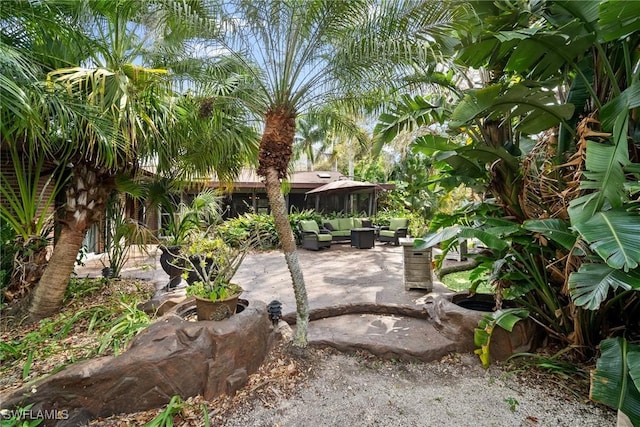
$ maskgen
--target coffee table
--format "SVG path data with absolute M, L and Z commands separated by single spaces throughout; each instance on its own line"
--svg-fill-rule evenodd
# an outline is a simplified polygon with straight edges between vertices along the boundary
M 375 246 L 375 228 L 352 228 L 351 231 L 351 245 L 359 249 L 369 249 Z

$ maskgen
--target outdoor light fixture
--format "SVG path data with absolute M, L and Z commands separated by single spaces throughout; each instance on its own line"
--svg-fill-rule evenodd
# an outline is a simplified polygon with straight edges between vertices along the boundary
M 274 326 L 277 325 L 278 321 L 282 318 L 282 305 L 279 301 L 275 300 L 272 300 L 267 306 L 267 310 L 269 317 L 271 320 Z

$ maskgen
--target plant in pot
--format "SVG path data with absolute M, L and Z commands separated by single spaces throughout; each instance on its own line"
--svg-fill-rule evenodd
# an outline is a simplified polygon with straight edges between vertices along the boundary
M 167 209 L 170 213 L 168 224 L 163 230 L 163 243 L 158 246 L 162 252 L 160 262 L 163 269 L 169 276 L 170 280 L 166 287 L 167 290 L 175 289 L 181 282 L 186 265 L 183 259 L 179 255 L 183 247 L 189 243 L 193 235 L 214 225 L 221 221 L 221 198 L 211 190 L 204 190 L 195 197 L 191 204 L 181 203 L 175 208 L 169 205 Z
M 179 256 L 180 260 L 185 264 L 185 275 L 194 278 L 187 287 L 187 295 L 195 297 L 198 320 L 221 320 L 229 317 L 236 312 L 239 297 L 243 290 L 240 286 L 231 282 L 233 277 L 239 268 L 251 245 L 248 241 L 238 246 L 231 246 L 219 237 L 208 237 L 206 233 L 201 233 L 193 236 L 190 244 L 184 247 Z

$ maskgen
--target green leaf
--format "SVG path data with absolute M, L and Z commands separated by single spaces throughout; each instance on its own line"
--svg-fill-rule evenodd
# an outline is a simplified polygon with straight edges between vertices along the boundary
M 629 417 L 633 425 L 640 425 L 640 392 L 630 375 L 630 368 L 633 369 L 633 373 L 637 376 L 639 368 L 637 355 L 640 350 L 640 346 L 628 344 L 624 338 L 613 338 L 604 340 L 600 343 L 601 355 L 596 364 L 596 368 L 592 373 L 590 395 L 592 400 L 603 403 L 609 406 L 620 410 Z M 630 352 L 635 353 L 631 367 L 627 358 Z
M 565 221 L 558 219 L 546 219 L 542 220 L 532 220 L 526 221 L 522 226 L 527 230 L 540 233 L 547 238 L 559 244 L 566 249 L 571 250 L 575 245 L 577 238 L 575 234 L 569 229 Z
M 460 148 L 460 145 L 452 142 L 447 137 L 436 135 L 428 134 L 417 138 L 411 148 L 414 153 L 422 153 L 426 155 L 431 155 L 438 151 L 454 151 Z
M 597 192 L 590 193 L 573 200 L 569 204 L 568 212 L 572 225 L 583 223 L 591 219 L 596 212 L 600 209 L 600 191 L 595 191 Z
M 460 233 L 461 227 L 457 226 L 445 228 L 435 233 L 431 233 L 426 236 L 422 238 L 415 239 L 414 244 L 414 249 L 424 249 L 432 247 L 440 243 L 457 237 Z
M 510 332 L 512 331 L 515 324 L 519 321 L 527 317 L 529 313 L 528 310 L 519 308 L 510 308 L 512 309 L 499 310 L 493 313 L 485 315 L 478 323 L 478 327 L 474 329 L 474 343 L 477 348 L 474 353 L 478 355 L 484 368 L 488 368 L 490 363 L 490 341 L 496 326 L 498 326 Z
M 640 290 L 640 274 L 637 270 L 627 273 L 617 269 L 612 268 L 602 264 L 583 264 L 578 271 L 571 274 L 568 281 L 569 289 L 573 302 L 577 305 L 589 310 L 596 310 L 607 298 L 610 289 L 616 289 L 621 288 L 627 290 L 634 288 Z
M 486 174 L 486 170 L 476 162 L 464 156 L 460 155 L 456 152 L 440 152 L 435 157 L 435 161 L 441 161 L 449 165 L 453 170 L 456 175 L 472 178 L 483 178 Z
M 521 117 L 520 123 L 516 126 L 521 132 L 533 134 L 549 128 L 572 117 L 575 106 L 568 104 L 558 104 L 554 92 L 532 83 L 520 83 L 507 87 L 501 84 L 490 85 L 485 88 L 468 91 L 452 113 L 450 126 L 455 127 L 463 126 L 473 120 L 484 117 L 498 117 L 507 114 L 513 117 Z
M 510 308 L 512 309 L 499 310 L 494 313 L 494 318 L 497 325 L 506 330 L 510 332 L 512 331 L 515 324 L 519 321 L 528 317 L 528 310 L 519 308 Z
M 574 200 L 570 203 L 569 214 L 573 225 L 582 224 L 604 207 L 606 203 L 615 208 L 621 207 L 626 197 L 624 186 L 626 180 L 623 169 L 630 163 L 627 147 L 626 134 L 629 121 L 629 115 L 625 114 L 619 116 L 614 122 L 612 140 L 613 144 L 602 144 L 587 140 L 587 147 L 585 179 L 581 183 L 581 189 L 596 190 L 591 193 Z
M 474 228 L 454 226 L 452 227 L 448 227 L 436 233 L 430 234 L 421 239 L 416 239 L 413 246 L 417 249 L 422 249 L 432 247 L 441 242 L 457 238 L 477 238 L 488 247 L 501 251 L 505 250 L 510 246 L 499 235 L 493 234 L 488 230 L 483 230 Z
M 629 350 L 627 356 L 628 356 L 627 361 L 628 361 L 629 373 L 635 385 L 636 389 L 640 390 L 640 346 L 632 346 Z
M 610 267 L 627 271 L 635 269 L 640 261 L 640 218 L 637 214 L 619 210 L 597 212 L 589 221 L 577 224 L 573 226 L 590 245 L 591 249 L 595 251 Z
M 611 41 L 620 39 L 640 30 L 640 3 L 636 1 L 604 1 L 600 3 L 599 13 L 600 17 L 598 22 L 599 26 L 600 34 L 605 41 Z
M 600 118 L 601 118 L 603 130 L 610 131 L 613 129 L 615 121 L 619 120 L 620 116 L 624 116 L 628 115 L 630 109 L 636 108 L 640 106 L 640 82 L 636 80 L 631 83 L 629 87 L 624 90 L 620 95 L 614 98 L 602 107 Z

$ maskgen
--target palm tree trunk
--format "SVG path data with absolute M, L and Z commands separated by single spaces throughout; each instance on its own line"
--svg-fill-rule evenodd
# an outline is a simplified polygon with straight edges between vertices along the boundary
M 36 321 L 54 314 L 61 307 L 64 295 L 87 230 L 102 217 L 107 199 L 114 185 L 113 176 L 104 170 L 97 170 L 86 164 L 79 162 L 74 169 L 71 181 L 67 186 L 66 195 L 65 214 L 64 218 L 59 220 L 62 225 L 60 236 L 54 247 L 52 255 L 35 291 L 29 309 L 29 321 Z
M 74 230 L 68 227 L 64 226 L 59 237 L 47 266 L 34 293 L 29 310 L 31 321 L 37 321 L 53 314 L 60 308 L 72 271 L 73 271 L 77 255 L 82 246 L 85 233 L 78 230 Z
M 280 240 L 287 265 L 291 275 L 296 303 L 297 320 L 296 321 L 296 333 L 294 339 L 294 344 L 301 347 L 307 346 L 307 333 L 309 318 L 309 314 L 308 299 L 304 279 L 297 252 L 295 240 L 287 214 L 285 198 L 282 193 L 278 173 L 274 168 L 270 168 L 265 177 L 265 185 L 273 216 L 274 216 L 275 226 Z
M 295 240 L 288 217 L 285 199 L 282 193 L 280 179 L 286 177 L 295 135 L 295 112 L 285 106 L 278 106 L 266 112 L 265 127 L 260 144 L 258 174 L 264 177 L 265 186 L 274 219 L 275 225 L 292 279 L 296 303 L 297 321 L 296 334 L 294 338 L 294 345 L 304 348 L 307 344 L 307 330 L 309 318 L 307 294 L 302 271 L 297 254 Z

